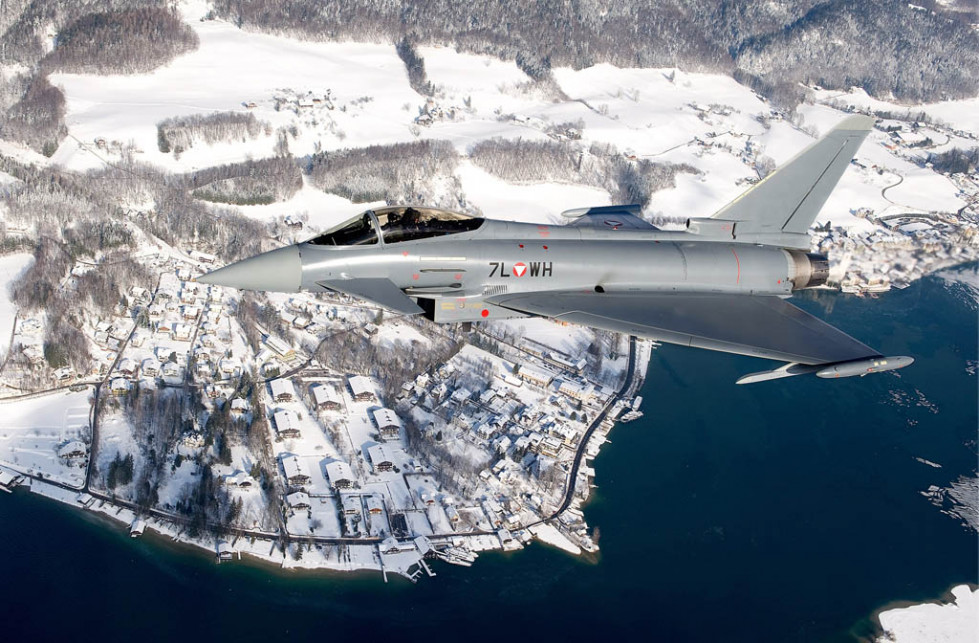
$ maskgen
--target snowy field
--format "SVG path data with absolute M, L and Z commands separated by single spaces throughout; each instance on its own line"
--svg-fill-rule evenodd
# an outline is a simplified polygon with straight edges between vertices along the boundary
M 89 437 L 90 390 L 74 393 L 55 393 L 26 400 L 0 403 L 0 411 L 3 415 L 3 422 L 0 428 L 0 463 L 13 470 L 29 474 L 43 474 L 46 478 L 74 486 L 81 486 L 84 482 L 85 465 L 88 455 L 74 459 L 70 464 L 58 455 L 59 448 L 72 441 L 82 441 L 87 448 Z
M 17 309 L 16 305 L 10 300 L 10 289 L 12 284 L 33 262 L 33 255 L 25 253 L 18 253 L 13 255 L 0 256 L 0 360 L 1 362 L 9 349 L 9 339 L 13 331 Z
M 878 618 L 885 635 L 877 639 L 878 643 L 965 643 L 979 640 L 979 589 L 972 589 L 966 585 L 961 585 L 950 590 L 955 601 L 947 603 L 927 603 L 885 611 L 879 614 Z
M 554 77 L 565 98 L 542 94 L 513 63 L 438 47 L 421 47 L 428 77 L 435 87 L 433 102 L 453 115 L 422 127 L 414 122 L 427 101 L 409 87 L 404 66 L 391 45 L 355 43 L 313 43 L 242 31 L 223 21 L 198 21 L 204 5 L 185 3 L 182 12 L 200 38 L 200 48 L 153 72 L 128 76 L 56 74 L 51 79 L 65 90 L 68 106 L 67 123 L 70 134 L 51 161 L 80 171 L 112 161 L 112 152 L 95 148 L 96 139 L 135 145 L 139 159 L 172 171 L 187 171 L 219 164 L 273 156 L 277 130 L 295 128 L 288 144 L 293 155 L 430 138 L 449 140 L 463 156 L 475 143 L 496 137 L 546 139 L 548 128 L 563 123 L 581 123 L 582 145 L 608 144 L 637 158 L 688 164 L 701 173 L 679 173 L 675 187 L 657 192 L 645 212 L 673 217 L 708 216 L 745 190 L 756 172 L 744 159 L 749 145 L 757 156 L 783 163 L 813 140 L 811 135 L 776 117 L 756 94 L 726 76 L 689 73 L 674 69 L 620 69 L 604 64 L 581 70 L 554 69 Z M 949 180 L 903 160 L 882 147 L 886 134 L 874 131 L 857 158 L 888 170 L 883 175 L 850 167 L 817 221 L 865 228 L 872 225 L 850 213 L 860 206 L 885 214 L 917 209 L 955 211 L 964 205 Z M 553 183 L 509 184 L 463 160 L 456 172 L 465 200 L 490 217 L 533 222 L 557 222 L 560 211 L 584 205 L 607 205 L 611 197 L 602 189 Z M 196 144 L 179 156 L 158 151 L 157 124 L 167 118 L 221 112 L 249 113 L 270 127 L 254 139 L 210 145 Z M 247 216 L 262 219 L 305 214 L 312 229 L 324 229 L 368 207 L 306 186 L 287 202 L 239 208 Z M 846 117 L 844 113 L 823 105 L 800 107 L 805 127 L 821 134 Z M 324 95 L 330 91 L 331 109 L 282 107 L 281 96 Z M 926 108 L 969 126 L 971 101 L 959 101 Z M 837 96 L 850 104 L 870 106 L 857 92 Z M 883 197 L 883 188 L 903 180 Z M 816 92 L 824 102 L 832 96 Z

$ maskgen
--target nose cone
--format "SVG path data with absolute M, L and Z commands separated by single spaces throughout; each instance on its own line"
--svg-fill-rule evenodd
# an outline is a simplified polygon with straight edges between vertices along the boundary
M 302 274 L 302 265 L 298 246 L 288 246 L 255 256 L 224 267 L 197 278 L 198 282 L 223 286 L 244 290 L 283 292 L 299 292 Z

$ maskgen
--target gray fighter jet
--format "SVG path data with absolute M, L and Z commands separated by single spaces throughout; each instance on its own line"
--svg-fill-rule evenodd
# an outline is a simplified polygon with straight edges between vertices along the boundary
M 248 290 L 287 292 L 342 292 L 404 315 L 421 314 L 436 322 L 463 322 L 541 316 L 671 343 L 783 361 L 779 368 L 739 378 L 744 383 L 810 373 L 830 379 L 897 369 L 912 363 L 911 357 L 887 357 L 787 302 L 793 291 L 825 285 L 829 268 L 826 257 L 810 253 L 810 225 L 875 122 L 869 117 L 853 116 L 709 218 L 689 218 L 683 230 L 662 230 L 639 217 L 639 206 L 628 205 L 579 209 L 565 212 L 568 225 L 539 225 L 478 218 L 434 208 L 397 206 L 372 209 L 302 244 L 280 248 L 208 273 L 197 281 Z

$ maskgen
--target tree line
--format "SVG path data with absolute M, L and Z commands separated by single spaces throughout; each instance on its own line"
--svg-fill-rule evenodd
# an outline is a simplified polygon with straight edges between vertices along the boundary
M 581 68 L 604 62 L 623 67 L 681 67 L 690 71 L 731 73 L 736 70 L 759 80 L 758 89 L 798 98 L 789 86 L 802 80 L 842 89 L 858 83 L 876 96 L 920 101 L 974 95 L 979 88 L 979 36 L 969 25 L 976 13 L 951 11 L 931 0 L 915 3 L 925 10 L 900 0 L 781 0 L 764 4 L 750 0 L 620 0 L 612 4 L 546 0 L 516 3 L 477 0 L 461 3 L 450 0 L 404 0 L 380 3 L 369 0 L 296 0 L 286 3 L 269 0 L 215 0 L 215 14 L 246 28 L 321 40 L 359 40 L 451 45 L 461 50 L 515 61 L 532 79 L 547 79 L 553 66 Z
M 389 203 L 417 203 L 453 208 L 460 208 L 461 185 L 452 174 L 458 164 L 458 155 L 449 141 L 423 140 L 414 142 L 317 153 L 310 157 L 305 168 L 312 184 L 323 191 L 340 195 L 355 202 L 385 201 Z M 445 190 L 444 181 L 454 183 L 454 189 Z
M 495 138 L 479 142 L 470 149 L 469 155 L 474 164 L 508 182 L 563 182 L 588 185 L 607 190 L 614 202 L 626 204 L 637 203 L 645 206 L 656 191 L 675 186 L 675 177 L 678 172 L 698 172 L 694 167 L 653 162 L 646 159 L 632 160 L 626 158 L 611 145 L 595 144 L 586 149 L 573 143 L 550 140 L 533 140 Z
M 252 113 L 230 112 L 220 112 L 206 115 L 197 114 L 165 119 L 158 124 L 158 147 L 161 152 L 168 153 L 172 151 L 177 155 L 191 148 L 200 141 L 210 145 L 217 143 L 253 139 L 262 134 L 270 135 L 272 133 L 270 124 L 258 120 Z

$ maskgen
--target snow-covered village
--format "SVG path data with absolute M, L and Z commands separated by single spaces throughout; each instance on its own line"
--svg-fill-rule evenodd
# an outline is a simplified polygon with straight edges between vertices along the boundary
M 209 270 L 257 251 L 307 239 L 366 208 L 395 201 L 423 202 L 482 216 L 557 225 L 563 210 L 636 198 L 646 219 L 667 226 L 714 212 L 854 111 L 878 116 L 877 124 L 816 221 L 813 249 L 830 257 L 830 290 L 863 297 L 908 285 L 925 275 L 979 258 L 979 172 L 959 153 L 979 142 L 979 98 L 907 107 L 870 98 L 865 92 L 807 88 L 807 100 L 790 114 L 729 77 L 670 69 L 555 68 L 549 85 L 534 84 L 516 64 L 441 47 L 418 47 L 428 93 L 415 91 L 396 48 L 382 44 L 301 42 L 247 31 L 208 17 L 199 3 L 182 3 L 180 11 L 200 46 L 150 73 L 130 75 L 51 74 L 66 96 L 66 137 L 46 156 L 23 144 L 0 140 L 2 243 L 0 309 L 0 490 L 21 487 L 107 517 L 138 536 L 149 533 L 196 546 L 224 561 L 248 558 L 288 568 L 370 570 L 415 579 L 436 573 L 430 559 L 466 566 L 487 549 L 520 549 L 535 538 L 573 554 L 596 553 L 599 544 L 583 513 L 595 476 L 592 462 L 616 425 L 642 416 L 645 402 L 637 395 L 657 343 L 539 318 L 440 326 L 340 295 L 246 293 L 194 281 Z

